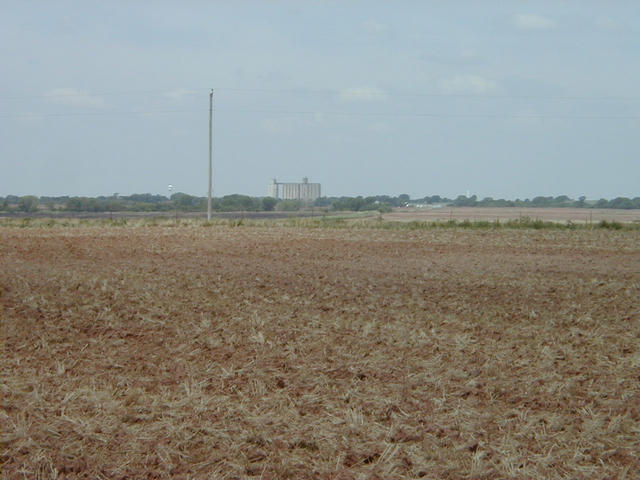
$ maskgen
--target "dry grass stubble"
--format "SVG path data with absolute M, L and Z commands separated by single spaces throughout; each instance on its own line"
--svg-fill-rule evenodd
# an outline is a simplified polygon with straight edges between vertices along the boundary
M 199 227 L 157 228 L 101 228 L 0 231 L 2 286 L 1 468 L 6 478 L 522 478 L 626 478 L 637 473 L 638 387 L 638 246 L 635 232 L 569 231 L 408 231 Z

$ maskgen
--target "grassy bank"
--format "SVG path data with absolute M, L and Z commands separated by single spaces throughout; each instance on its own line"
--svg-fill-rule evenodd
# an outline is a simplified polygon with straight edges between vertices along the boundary
M 243 218 L 231 219 L 214 219 L 207 221 L 202 219 L 165 217 L 101 219 L 39 218 L 0 218 L 0 228 L 52 228 L 85 227 L 106 227 L 104 226 L 138 228 L 162 226 L 167 227 L 202 227 L 231 226 L 313 228 L 333 228 L 352 229 L 356 228 L 398 230 L 468 229 L 481 229 L 492 230 L 503 229 L 570 230 L 582 229 L 627 230 L 640 230 L 640 222 L 629 223 L 604 220 L 592 223 L 556 222 L 526 217 L 515 219 L 487 221 L 479 220 L 413 221 L 405 222 L 384 220 L 379 217 L 362 217 L 347 215 L 342 216 L 256 220 Z

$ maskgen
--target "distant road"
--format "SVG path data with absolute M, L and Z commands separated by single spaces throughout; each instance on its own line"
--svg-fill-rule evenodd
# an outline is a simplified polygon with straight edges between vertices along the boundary
M 465 220 L 476 221 L 493 221 L 497 220 L 504 221 L 516 219 L 523 217 L 528 217 L 534 220 L 538 219 L 543 221 L 584 223 L 606 221 L 615 221 L 623 223 L 640 222 L 640 210 L 569 208 L 519 208 L 505 207 L 497 208 L 475 207 L 443 207 L 435 209 L 428 208 L 420 209 L 398 209 L 383 215 L 383 220 L 398 221 L 445 221 L 451 219 L 461 221 Z
M 474 207 L 443 207 L 441 208 L 400 208 L 382 215 L 383 220 L 396 221 L 445 221 L 449 220 L 492 221 L 498 220 L 504 221 L 527 217 L 544 221 L 584 223 L 606 221 L 615 221 L 625 223 L 640 222 L 640 210 L 559 208 L 518 208 L 506 207 L 496 208 Z M 0 212 L 0 218 L 65 218 L 88 219 L 110 219 L 171 218 L 175 218 L 176 212 L 172 211 L 154 212 L 76 212 L 62 211 L 50 212 L 41 211 L 32 213 L 18 212 Z M 259 220 L 330 216 L 351 216 L 358 217 L 363 215 L 378 216 L 378 212 L 326 212 L 322 209 L 311 211 L 275 212 L 212 212 L 212 218 L 221 219 L 255 219 Z M 206 218 L 206 212 L 183 212 L 177 211 L 177 218 Z
M 206 212 L 177 212 L 173 211 L 151 212 L 82 212 L 60 211 L 40 211 L 31 213 L 21 212 L 0 212 L 0 218 L 61 218 L 94 219 L 126 218 L 128 219 L 151 218 L 194 218 L 206 219 Z M 233 212 L 212 212 L 212 218 L 225 219 L 282 219 L 296 217 L 317 217 L 331 214 L 319 209 L 314 211 L 272 212 L 239 211 Z

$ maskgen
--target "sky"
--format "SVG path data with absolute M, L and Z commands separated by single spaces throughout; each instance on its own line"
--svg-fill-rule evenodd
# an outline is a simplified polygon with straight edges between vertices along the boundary
M 283 182 L 308 181 L 321 183 L 323 196 L 410 195 L 413 199 L 435 194 L 454 198 L 461 194 L 510 199 L 565 195 L 592 199 L 640 196 L 640 3 L 636 1 L 380 1 L 91 1 L 0 1 L 0 195 L 77 196 L 147 193 L 168 195 L 168 184 L 187 194 L 206 196 L 208 179 L 209 91 L 214 88 L 213 141 L 213 193 L 216 197 L 236 193 L 264 197 L 273 178 Z

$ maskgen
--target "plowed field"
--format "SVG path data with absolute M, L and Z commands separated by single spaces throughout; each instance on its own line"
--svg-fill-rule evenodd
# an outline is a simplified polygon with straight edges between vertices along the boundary
M 2 228 L 0 234 L 2 368 L 1 455 L 3 478 L 191 478 L 333 479 L 390 478 L 460 479 L 465 478 L 636 478 L 638 470 L 639 252 L 637 232 L 593 230 L 370 230 L 184 226 L 178 227 Z

